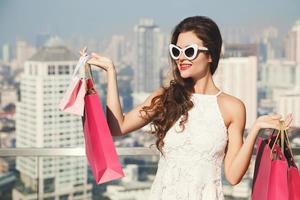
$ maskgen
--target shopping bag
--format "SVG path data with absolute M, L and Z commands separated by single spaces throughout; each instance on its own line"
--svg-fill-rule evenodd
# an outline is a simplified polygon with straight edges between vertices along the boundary
M 99 184 L 113 180 L 118 179 L 124 176 L 124 174 L 120 163 L 118 157 L 111 134 L 111 133 L 102 109 L 102 105 L 98 94 L 95 89 L 91 73 L 90 73 L 90 77 L 86 79 L 87 87 L 87 93 L 84 99 L 84 107 L 83 126 L 85 142 L 85 146 L 87 158 L 93 174 L 97 184 Z
M 270 136 L 266 139 L 258 138 L 254 173 L 252 187 L 252 200 L 281 200 L 283 199 L 290 200 L 300 199 L 300 182 L 299 171 L 295 162 L 290 145 L 287 130 L 283 129 L 283 122 L 281 122 L 280 128 L 277 133 L 277 135 L 273 135 L 276 131 L 275 129 Z
M 289 194 L 290 200 L 299 200 L 300 198 L 300 176 L 299 171 L 297 167 L 298 166 L 294 166 L 290 168 L 289 169 L 288 176 L 288 180 Z
M 84 106 L 84 98 L 86 91 L 86 85 L 85 80 L 82 76 L 81 78 L 78 73 L 80 69 L 84 67 L 85 64 L 88 59 L 88 56 L 82 56 L 76 66 L 73 73 L 69 86 L 59 104 L 59 108 L 61 111 L 82 116 L 83 116 Z

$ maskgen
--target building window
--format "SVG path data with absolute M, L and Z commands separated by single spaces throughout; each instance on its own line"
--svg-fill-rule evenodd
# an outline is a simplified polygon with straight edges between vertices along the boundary
M 75 196 L 80 196 L 84 194 L 83 191 L 79 191 L 77 192 L 76 192 L 72 195 Z
M 59 65 L 61 66 L 58 66 L 58 73 L 59 75 L 63 74 L 63 66 Z
M 70 74 L 69 66 L 67 65 L 64 66 L 65 70 L 64 68 L 65 71 L 65 74 Z
M 69 195 L 60 195 L 59 198 L 59 200 L 68 200 L 69 198 L 68 199 Z
M 58 74 L 62 75 L 65 74 L 63 75 L 70 74 L 70 70 L 68 65 L 59 65 Z
M 55 66 L 53 65 L 49 65 L 48 68 L 48 75 L 54 75 L 55 73 Z

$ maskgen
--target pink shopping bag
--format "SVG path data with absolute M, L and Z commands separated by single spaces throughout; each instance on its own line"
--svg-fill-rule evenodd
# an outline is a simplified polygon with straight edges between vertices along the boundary
M 70 84 L 63 97 L 59 104 L 59 109 L 62 111 L 69 113 L 78 115 L 83 116 L 84 106 L 84 99 L 86 92 L 86 85 L 85 80 L 77 75 L 80 68 L 83 68 L 88 58 L 87 56 L 83 56 L 85 57 L 81 57 L 73 73 Z
M 269 179 L 270 175 L 271 165 L 270 153 L 270 149 L 268 145 L 269 142 L 268 139 L 264 139 L 260 137 L 258 137 L 256 153 L 255 169 L 253 178 L 252 191 L 252 200 L 265 200 L 267 199 Z
M 288 171 L 288 164 L 285 157 L 282 152 L 279 146 L 279 145 L 276 144 L 274 148 L 274 154 L 276 154 L 276 159 L 275 159 L 271 161 L 271 166 L 269 180 L 268 188 L 268 194 L 267 199 L 270 200 L 282 200 L 284 199 L 289 200 L 288 179 L 287 173 Z
M 299 171 L 296 165 L 291 167 L 290 166 L 288 173 L 289 194 L 290 200 L 299 200 L 300 198 L 300 178 Z
M 88 161 L 92 171 L 94 177 L 97 184 L 99 184 L 113 180 L 118 179 L 124 176 L 124 174 L 120 163 L 118 157 L 113 141 L 107 122 L 102 109 L 102 105 L 98 95 L 95 89 L 93 84 L 92 79 L 87 79 L 87 93 L 84 99 L 85 103 L 85 107 L 83 121 L 85 143 L 86 153 Z
M 300 184 L 299 171 L 295 163 L 294 158 L 290 146 L 288 136 L 286 130 L 279 130 L 276 137 L 274 135 L 275 129 L 272 134 L 266 139 L 258 138 L 258 142 L 256 154 L 255 168 L 252 187 L 252 200 L 283 200 L 281 199 L 291 200 L 300 199 L 300 190 L 299 192 Z

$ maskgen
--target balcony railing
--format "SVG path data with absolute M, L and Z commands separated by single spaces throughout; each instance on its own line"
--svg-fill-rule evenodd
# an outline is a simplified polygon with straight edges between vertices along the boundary
M 39 166 L 40 158 L 47 157 L 85 157 L 85 148 L 0 148 L 0 158 L 3 157 L 37 157 L 37 171 L 39 171 Z M 119 147 L 116 148 L 118 156 L 126 156 L 130 157 L 141 156 L 153 156 L 151 155 L 158 156 L 160 152 L 155 149 L 157 148 L 137 147 Z M 36 195 L 37 199 L 43 199 L 43 192 L 41 188 L 37 185 Z M 300 155 L 300 148 L 293 148 L 293 153 L 297 159 Z M 252 163 L 255 158 L 255 152 L 256 152 L 255 148 L 253 152 Z M 236 198 L 226 198 L 225 195 L 225 199 L 234 199 Z M 249 184 L 247 182 L 248 186 L 249 188 Z M 240 199 L 245 199 L 244 197 Z M 227 188 L 228 190 L 228 185 Z
M 85 156 L 85 149 L 83 148 L 0 148 L 0 157 L 21 156 L 25 156 L 42 157 L 49 156 L 53 157 L 60 156 Z M 159 155 L 157 150 L 156 149 L 152 149 L 145 147 L 120 147 L 116 149 L 119 156 L 141 155 Z M 292 148 L 293 154 L 296 155 L 300 155 L 300 148 Z M 255 154 L 255 150 L 254 148 L 253 155 Z
M 21 156 L 25 156 L 42 157 L 49 156 L 53 157 L 60 156 L 85 156 L 85 149 L 83 148 L 0 148 L 0 157 Z M 119 156 L 141 155 L 158 155 L 158 151 L 154 149 L 150 149 L 145 147 L 120 147 L 116 149 Z

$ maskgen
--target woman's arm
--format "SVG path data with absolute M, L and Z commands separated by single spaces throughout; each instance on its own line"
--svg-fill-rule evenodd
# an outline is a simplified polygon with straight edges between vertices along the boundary
M 116 75 L 115 70 L 107 71 L 108 78 L 107 93 L 107 119 L 111 132 L 113 136 L 123 136 L 148 124 L 150 121 L 142 118 L 139 111 L 145 106 L 151 106 L 151 100 L 156 96 L 162 94 L 163 90 L 162 88 L 156 89 L 153 93 L 149 95 L 143 103 L 137 106 L 133 109 L 124 115 L 123 114 L 119 98 L 118 90 L 117 85 L 117 79 Z M 150 118 L 156 113 L 148 111 Z
M 270 128 L 274 129 L 278 128 L 279 124 L 279 120 L 281 119 L 281 115 L 266 115 L 258 117 L 249 131 L 249 133 L 243 142 L 243 135 L 246 118 L 246 112 L 244 104 L 242 101 L 235 101 L 231 107 L 232 111 L 232 117 L 231 122 L 228 128 L 228 136 L 229 138 L 227 150 L 224 161 L 224 170 L 225 176 L 227 180 L 230 184 L 235 185 L 239 183 L 248 169 L 251 160 L 253 149 L 255 144 L 256 138 L 261 128 Z M 285 120 L 286 128 L 289 126 L 292 120 L 292 116 L 288 115 Z
M 101 68 L 105 70 L 107 74 L 107 93 L 106 102 L 107 110 L 106 114 L 107 122 L 109 126 L 112 136 L 123 136 L 127 134 L 144 126 L 150 122 L 149 120 L 146 120 L 140 116 L 140 111 L 143 106 L 150 106 L 152 99 L 156 96 L 160 95 L 164 91 L 162 87 L 156 90 L 151 94 L 148 97 L 143 103 L 137 106 L 128 113 L 124 115 L 123 114 L 120 102 L 118 89 L 117 82 L 117 77 L 115 68 L 113 62 L 109 58 L 101 56 L 95 53 L 91 53 L 92 57 L 87 61 L 87 63 Z M 150 118 L 155 114 L 152 110 L 148 112 Z M 82 56 L 85 53 L 86 49 L 84 49 L 80 52 Z

